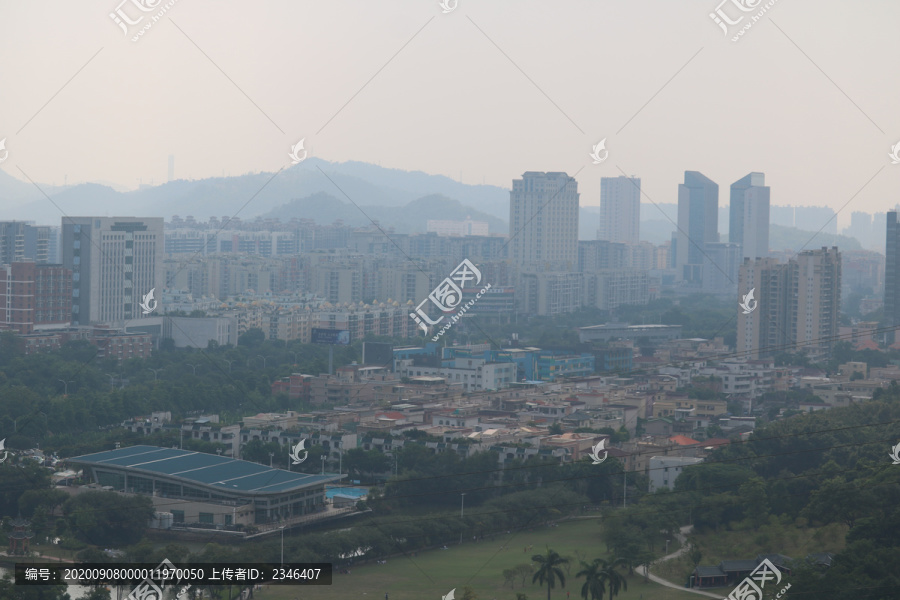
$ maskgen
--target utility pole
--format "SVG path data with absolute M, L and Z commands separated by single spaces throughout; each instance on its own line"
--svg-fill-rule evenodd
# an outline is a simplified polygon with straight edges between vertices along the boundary
M 461 519 L 463 518 L 464 514 L 464 499 L 465 493 L 461 493 Z M 460 543 L 461 544 L 462 544 L 463 538 L 463 533 L 462 529 L 463 525 L 461 522 Z
M 623 508 L 627 508 L 627 472 L 623 469 Z

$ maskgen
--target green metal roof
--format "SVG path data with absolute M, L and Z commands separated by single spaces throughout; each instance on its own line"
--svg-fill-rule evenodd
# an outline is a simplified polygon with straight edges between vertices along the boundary
M 140 445 L 66 459 L 71 463 L 95 467 L 116 467 L 134 472 L 180 479 L 216 490 L 243 493 L 268 494 L 285 492 L 309 487 L 340 479 L 340 475 L 313 475 L 272 468 L 256 463 L 192 451 Z

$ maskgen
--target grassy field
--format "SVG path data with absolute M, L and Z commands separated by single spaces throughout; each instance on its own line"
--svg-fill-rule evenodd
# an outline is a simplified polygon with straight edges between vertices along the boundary
M 722 560 L 747 558 L 751 559 L 760 554 L 778 553 L 795 558 L 802 558 L 811 553 L 824 552 L 836 553 L 844 549 L 847 526 L 840 524 L 833 524 L 823 527 L 804 527 L 793 524 L 787 526 L 770 524 L 751 531 L 734 530 L 696 535 L 695 540 L 702 553 L 701 565 L 716 565 Z M 658 564 L 651 568 L 652 573 L 675 583 L 684 582 L 693 570 L 693 566 L 685 554 L 677 559 Z
M 385 565 L 372 564 L 352 568 L 352 575 L 335 574 L 332 586 L 304 587 L 270 586 L 254 594 L 255 600 L 337 600 L 354 599 L 381 600 L 387 591 L 390 600 L 439 600 L 452 589 L 456 587 L 456 598 L 461 599 L 464 586 L 472 587 L 479 600 L 515 600 L 516 592 L 523 591 L 530 600 L 543 600 L 547 594 L 546 589 L 530 584 L 530 576 L 523 587 L 516 583 L 515 590 L 503 585 L 502 571 L 528 561 L 532 555 L 543 552 L 548 545 L 564 556 L 576 556 L 576 552 L 585 552 L 587 560 L 606 556 L 605 547 L 601 540 L 598 519 L 566 521 L 554 528 L 544 527 L 496 538 L 494 542 L 469 542 L 442 550 L 423 552 L 412 558 L 390 558 Z M 686 592 L 644 582 L 643 578 L 636 575 L 628 579 L 628 591 L 617 596 L 615 600 L 696 600 L 703 597 Z M 577 559 L 573 559 L 571 575 L 567 577 L 567 588 L 555 588 L 550 597 L 554 600 L 570 599 L 577 600 L 583 580 L 573 578 L 578 569 Z M 534 546 L 530 552 L 522 552 L 525 545 Z M 500 550 L 501 544 L 508 544 L 508 550 Z

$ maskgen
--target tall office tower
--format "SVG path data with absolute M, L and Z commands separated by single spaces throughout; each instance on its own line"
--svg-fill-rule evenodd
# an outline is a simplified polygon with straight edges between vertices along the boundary
M 50 226 L 36 226 L 30 223 L 18 221 L 0 221 L 0 265 L 6 265 L 16 262 L 33 261 L 37 263 L 49 263 Z
M 576 269 L 578 255 L 577 251 L 579 212 L 579 196 L 576 180 L 561 172 L 525 172 L 521 179 L 514 180 L 510 198 L 510 259 L 521 270 L 556 270 L 570 272 Z
M 729 242 L 742 245 L 742 258 L 766 257 L 769 251 L 770 193 L 770 188 L 765 186 L 763 173 L 753 172 L 732 184 L 730 189 Z
M 802 251 L 796 258 L 798 265 L 796 292 L 797 292 L 796 317 L 796 341 L 799 350 L 804 350 L 811 356 L 825 357 L 829 356 L 839 330 L 840 305 L 841 301 L 841 256 L 837 247 L 828 248 L 824 247 L 819 250 Z
M 73 272 L 72 303 L 72 325 L 84 325 L 94 323 L 123 324 L 126 320 L 144 317 L 140 304 L 144 296 L 155 288 L 154 298 L 157 307 L 165 286 L 164 273 L 164 223 L 162 218 L 112 217 L 63 217 L 62 222 L 62 264 Z
M 640 219 L 640 178 L 634 177 L 619 176 L 601 178 L 600 226 L 598 232 L 598 239 L 613 242 L 620 242 L 636 244 L 640 241 L 639 227 Z
M 697 171 L 686 171 L 683 184 L 678 185 L 678 229 L 675 233 L 675 259 L 676 277 L 681 280 L 698 284 L 702 281 L 702 268 L 705 243 L 719 243 L 718 228 L 718 185 Z
M 854 211 L 851 215 L 851 225 L 843 230 L 843 234 L 856 238 L 862 244 L 865 249 L 869 243 L 873 233 L 872 226 L 872 215 L 866 212 Z
M 894 344 L 897 338 L 895 328 L 900 326 L 900 224 L 897 211 L 889 211 L 886 215 L 886 239 L 885 252 L 886 256 L 885 269 L 884 315 L 886 320 L 887 330 L 885 334 L 885 340 L 888 345 Z
M 775 258 L 745 259 L 739 274 L 739 301 L 753 289 L 755 305 L 750 301 L 748 307 L 754 309 L 746 315 L 743 308 L 738 307 L 737 349 L 742 357 L 751 358 L 770 356 L 783 351 L 807 353 L 811 358 L 822 358 L 830 355 L 839 328 L 841 272 L 841 255 L 836 247 L 802 252 L 784 264 L 778 264 Z
M 777 259 L 768 257 L 755 259 L 745 258 L 740 268 L 738 283 L 739 303 L 752 289 L 754 298 L 748 301 L 751 312 L 738 308 L 737 337 L 737 354 L 740 358 L 757 359 L 761 356 L 770 356 L 788 349 L 794 338 L 793 330 L 792 293 L 797 263 L 779 264 Z

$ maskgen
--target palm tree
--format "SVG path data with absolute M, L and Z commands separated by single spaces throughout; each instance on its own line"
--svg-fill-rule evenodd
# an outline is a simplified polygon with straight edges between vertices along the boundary
M 542 586 L 546 580 L 548 587 L 548 593 L 547 598 L 550 600 L 551 589 L 555 587 L 557 579 L 560 581 L 561 586 L 565 587 L 565 576 L 560 566 L 569 562 L 569 559 L 562 557 L 555 551 L 548 547 L 544 555 L 534 555 L 531 559 L 539 565 L 538 569 L 533 576 L 532 583 L 537 582 Z
M 598 558 L 589 564 L 581 561 L 582 570 L 577 573 L 575 577 L 585 577 L 585 582 L 581 589 L 581 596 L 586 600 L 590 594 L 591 600 L 602 600 L 609 586 L 609 598 L 613 598 L 623 589 L 627 590 L 627 580 L 616 568 L 628 566 L 624 559 L 615 559 L 608 561 Z

